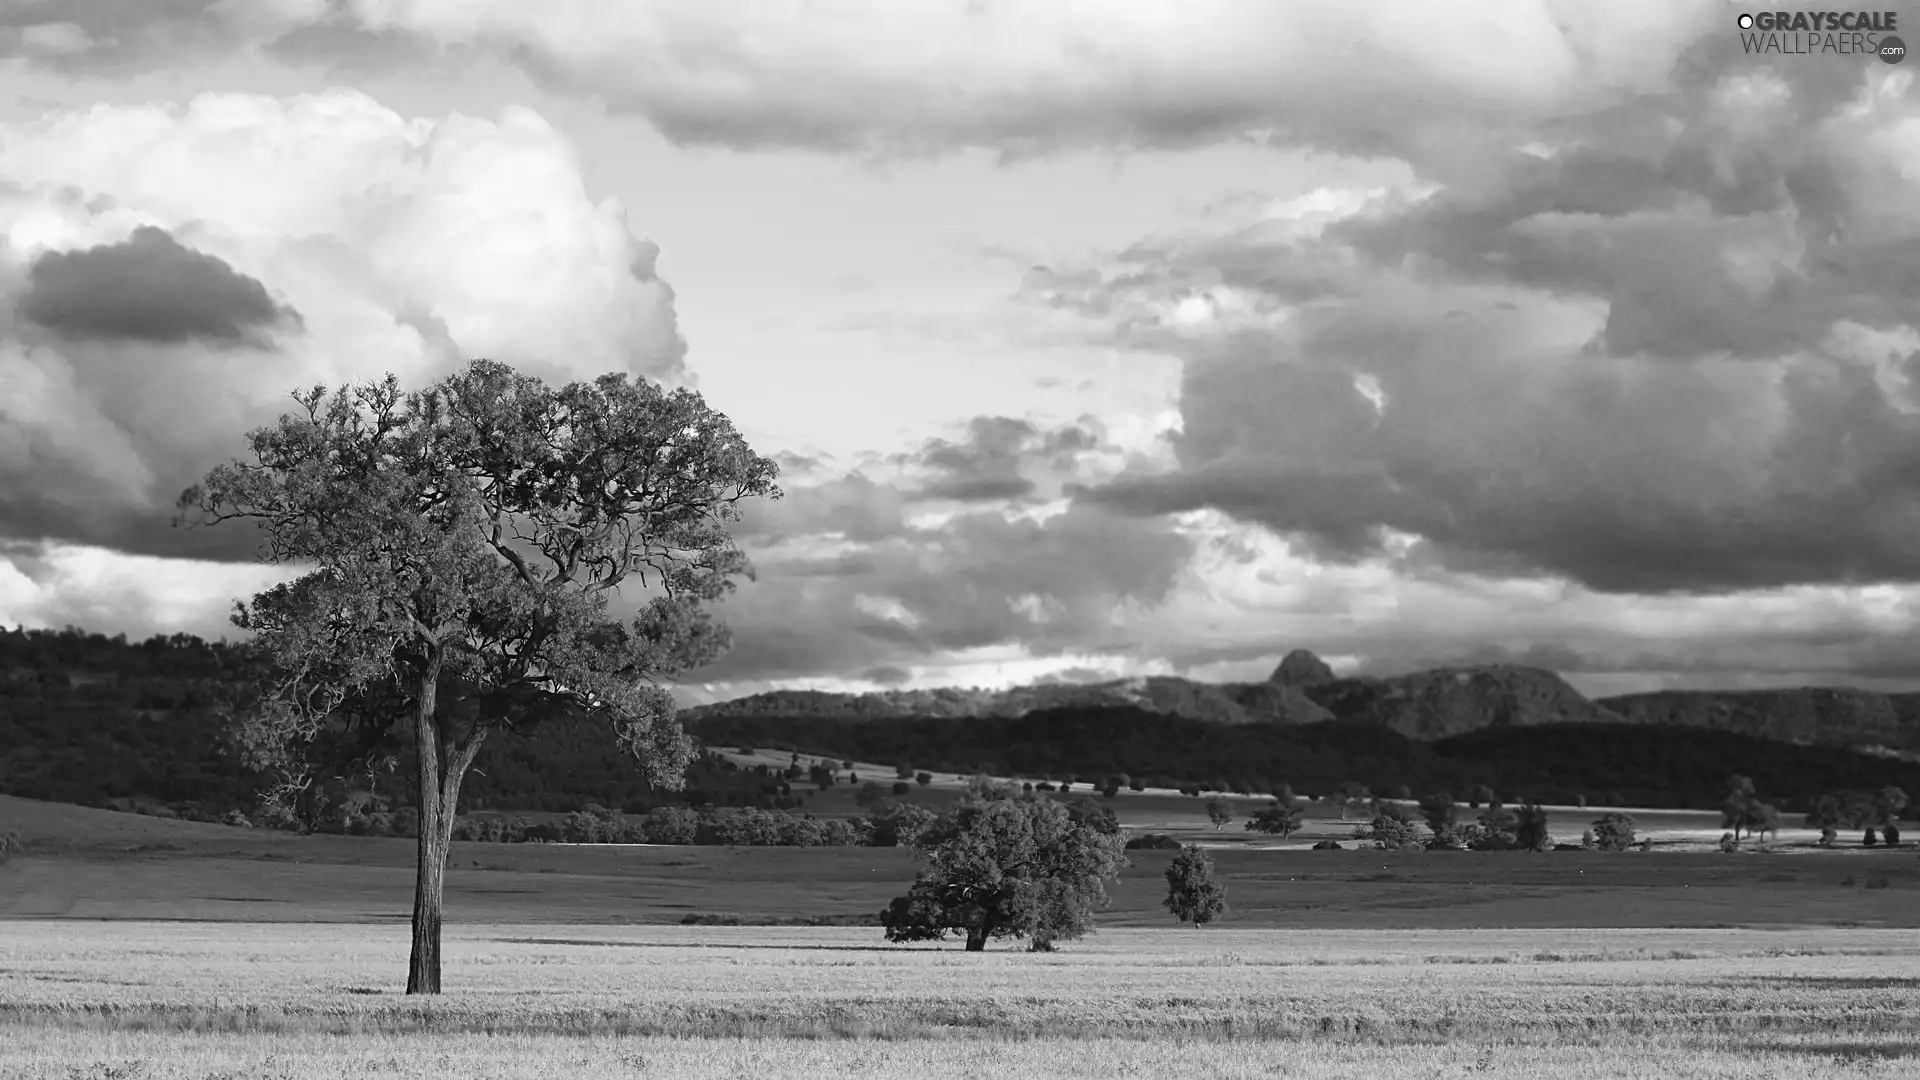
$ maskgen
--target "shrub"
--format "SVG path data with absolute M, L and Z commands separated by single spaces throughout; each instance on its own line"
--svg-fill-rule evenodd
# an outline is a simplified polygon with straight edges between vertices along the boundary
M 1719 841 L 1719 849 L 1724 853 L 1731 853 L 1739 851 L 1739 842 L 1733 831 L 1724 832 Z
M 1900 842 L 1900 830 L 1894 822 L 1890 820 L 1885 824 L 1883 830 L 1884 844 L 1889 847 L 1898 846 Z
M 886 792 L 878 783 L 870 781 L 860 785 L 855 795 L 855 804 L 862 808 L 869 808 L 879 803 L 885 796 Z
M 1184 845 L 1165 873 L 1169 891 L 1162 904 L 1178 919 L 1199 928 L 1226 910 L 1226 888 L 1218 879 L 1209 856 L 1196 845 Z
M 1460 850 L 1470 846 L 1469 826 L 1464 826 L 1454 821 L 1448 821 L 1437 829 L 1430 829 L 1430 834 L 1426 841 L 1426 847 L 1430 850 Z
M 903 781 L 896 781 L 891 786 L 891 793 L 895 796 L 903 796 L 910 793 L 912 786 L 909 782 Z
M 1869 827 L 1864 830 L 1863 839 L 1863 846 L 1870 847 L 1874 847 L 1878 845 L 1878 835 L 1874 828 Z
M 902 780 L 912 780 L 914 776 L 914 771 L 912 765 L 906 762 L 900 762 L 895 765 L 896 778 Z
M 924 786 L 930 785 L 932 781 L 932 774 L 923 770 L 914 774 L 914 779 L 919 785 Z
M 1128 789 L 1137 792 L 1144 791 L 1147 785 L 1140 777 L 1131 777 L 1127 783 Z
M 1033 786 L 1035 790 L 1041 792 L 1053 792 L 1055 788 L 1054 784 L 1046 781 L 1040 781 Z
M 1619 812 L 1609 812 L 1593 822 L 1590 832 L 1593 841 L 1590 846 L 1603 851 L 1624 851 L 1629 849 L 1637 842 L 1634 819 L 1630 815 Z
M 222 818 L 220 823 L 230 827 L 245 828 L 252 828 L 253 824 L 242 811 L 236 808 L 228 811 Z

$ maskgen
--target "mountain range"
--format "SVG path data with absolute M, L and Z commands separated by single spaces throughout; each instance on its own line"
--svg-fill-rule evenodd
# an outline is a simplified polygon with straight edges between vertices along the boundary
M 1710 729 L 1789 743 L 1829 746 L 1899 756 L 1920 755 L 1920 693 L 1888 693 L 1837 687 L 1726 691 L 1663 691 L 1588 699 L 1552 670 L 1520 665 L 1485 665 L 1435 668 L 1393 676 L 1340 676 L 1309 650 L 1287 653 L 1265 682 L 1207 683 L 1174 676 L 1147 676 L 1087 684 L 1038 684 L 998 690 L 951 688 L 853 693 L 774 691 L 681 711 L 687 721 L 736 717 L 805 716 L 826 719 L 1017 717 L 1045 709 L 1120 707 L 1214 723 L 1298 725 L 1375 725 L 1414 740 L 1435 741 L 1486 729 L 1573 724 L 1635 724 Z

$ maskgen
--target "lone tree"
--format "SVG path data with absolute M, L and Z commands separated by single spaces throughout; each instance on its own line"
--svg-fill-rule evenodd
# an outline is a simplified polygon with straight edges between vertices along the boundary
M 1226 910 L 1226 887 L 1217 879 L 1211 858 L 1198 846 L 1189 844 L 1182 847 L 1167 869 L 1168 895 L 1162 903 L 1175 917 L 1198 928 L 1213 920 Z
M 1094 911 L 1108 902 L 1104 884 L 1128 864 L 1123 854 L 1124 840 L 1110 815 L 1087 803 L 1072 806 L 1040 795 L 1016 794 L 1010 786 L 977 781 L 960 804 L 921 828 L 909 839 L 925 864 L 907 894 L 896 898 L 880 916 L 889 943 L 942 939 L 952 930 L 964 934 L 966 951 L 983 951 L 989 938 L 1029 938 L 1032 951 L 1051 951 L 1054 941 L 1075 939 L 1092 929 Z
M 416 758 L 419 808 L 417 872 L 407 993 L 439 993 L 444 873 L 462 780 L 487 737 L 557 721 L 607 721 L 653 785 L 677 789 L 693 752 L 660 680 L 700 667 L 724 652 L 730 636 L 706 609 L 752 570 L 728 533 L 744 499 L 779 496 L 774 462 L 753 453 L 725 416 L 710 409 L 698 394 L 613 375 L 556 388 L 484 359 L 424 390 L 403 394 L 395 377 L 329 393 L 322 385 L 294 395 L 302 409 L 247 435 L 252 458 L 217 467 L 179 500 L 205 522 L 247 519 L 259 528 L 267 561 L 311 565 L 304 575 L 235 606 L 234 624 L 253 633 L 260 677 L 253 690 L 229 705 L 236 744 L 251 764 L 282 777 L 268 799 L 291 802 L 319 774 Z M 609 598 L 624 585 L 640 610 L 629 623 L 608 615 Z
M 1206 803 L 1205 809 L 1210 821 L 1216 829 L 1220 829 L 1233 820 L 1234 815 L 1232 807 L 1225 799 L 1213 798 Z

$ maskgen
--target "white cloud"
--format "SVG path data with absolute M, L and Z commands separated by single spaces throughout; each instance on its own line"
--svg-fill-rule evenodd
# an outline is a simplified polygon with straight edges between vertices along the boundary
M 1093 138 L 1172 142 L 1233 129 L 1278 126 L 1332 130 L 1360 114 L 1405 123 L 1411 114 L 1522 114 L 1659 84 L 1696 32 L 1718 15 L 1706 6 L 1643 1 L 1595 5 L 1565 2 L 1357 5 L 1339 0 L 1094 3 L 988 4 L 958 0 L 783 0 L 717 5 L 688 0 L 616 5 L 593 0 L 350 0 L 345 6 L 364 28 L 412 31 L 438 42 L 478 45 L 530 60 L 532 69 L 646 114 L 671 135 L 697 141 L 847 145 L 893 143 L 941 149 L 958 142 L 999 145 Z

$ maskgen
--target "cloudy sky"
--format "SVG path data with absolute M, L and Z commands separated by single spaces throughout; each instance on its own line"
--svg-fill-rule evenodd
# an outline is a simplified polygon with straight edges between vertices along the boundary
M 782 685 L 856 689 L 1175 673 L 1210 679 L 1263 677 L 1283 651 L 1308 646 L 1349 671 L 1507 658 L 1556 668 L 1586 691 L 1818 682 L 1920 686 L 1920 106 L 1912 66 L 1842 55 L 1747 56 L 1722 0 L 1505 0 L 1483 4 L 1302 0 L 742 0 L 12 0 L 0 5 L 0 623 L 220 636 L 231 601 L 281 577 L 220 531 L 170 528 L 172 499 L 307 385 L 397 373 L 414 386 L 481 355 L 559 380 L 623 371 L 697 388 L 782 466 L 787 499 L 756 512 L 740 532 L 760 576 L 725 605 L 737 648 L 681 695 L 689 703 Z

